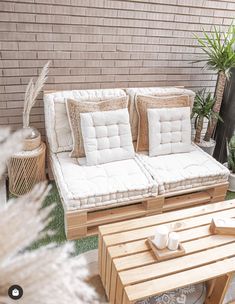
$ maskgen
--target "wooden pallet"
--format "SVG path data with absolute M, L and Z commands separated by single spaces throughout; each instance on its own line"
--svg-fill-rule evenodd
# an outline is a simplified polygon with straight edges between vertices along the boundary
M 228 182 L 221 184 L 216 184 L 212 186 L 207 186 L 190 189 L 169 193 L 165 195 L 160 195 L 156 197 L 149 198 L 142 201 L 124 203 L 122 206 L 109 208 L 97 208 L 96 211 L 90 210 L 66 211 L 65 207 L 66 205 L 60 192 L 60 189 L 58 185 L 57 186 L 60 196 L 62 202 L 65 210 L 64 214 L 65 232 L 68 240 L 75 240 L 84 237 L 98 234 L 98 226 L 130 219 L 143 217 L 169 211 L 187 208 L 195 205 L 199 205 L 222 201 L 223 201 L 226 195 L 228 187 Z M 53 167 L 51 163 L 49 152 L 47 155 L 48 175 L 50 180 L 54 180 Z
M 235 236 L 212 235 L 209 229 L 212 217 L 235 217 L 235 200 L 231 200 L 223 202 L 211 204 L 170 212 L 163 214 L 146 217 L 144 221 L 139 219 L 107 225 L 99 227 L 99 271 L 103 285 L 106 291 L 110 304 L 132 304 L 140 300 L 191 284 L 208 281 L 208 291 L 206 304 L 222 304 L 230 281 L 235 270 Z M 179 234 L 185 250 L 185 255 L 168 261 L 157 262 L 149 247 L 146 243 L 146 239 L 153 234 L 157 225 L 168 225 L 171 230 L 175 231 Z
M 91 235 L 94 235 L 98 233 L 98 226 L 115 222 L 157 214 L 168 211 L 191 207 L 191 206 L 223 201 L 227 192 L 228 184 L 224 182 L 224 184 L 215 185 L 212 187 L 201 187 L 191 192 L 193 190 L 184 191 L 180 191 L 166 195 L 162 195 L 145 200 L 141 202 L 137 202 L 130 204 L 128 201 L 128 205 L 114 208 L 104 209 L 93 211 L 88 210 L 70 211 L 65 212 L 65 228 L 68 241 Z

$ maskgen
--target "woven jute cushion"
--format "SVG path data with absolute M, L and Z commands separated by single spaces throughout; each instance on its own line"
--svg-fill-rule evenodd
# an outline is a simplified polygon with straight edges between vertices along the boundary
M 85 113 L 105 111 L 109 111 L 114 110 L 123 109 L 128 107 L 128 102 L 129 98 L 128 96 L 119 97 L 107 100 L 98 102 L 97 103 L 91 102 L 78 101 L 70 99 L 66 100 L 66 106 L 70 125 L 72 133 L 73 143 L 73 148 L 70 156 L 77 158 L 85 156 L 84 146 L 81 129 L 80 113 Z
M 147 108 L 165 108 L 186 107 L 190 106 L 189 97 L 188 95 L 171 96 L 167 96 L 161 97 L 156 96 L 138 95 L 136 99 L 136 107 L 138 115 L 138 130 L 136 150 L 138 152 L 145 151 L 149 151 L 149 138 L 148 125 Z

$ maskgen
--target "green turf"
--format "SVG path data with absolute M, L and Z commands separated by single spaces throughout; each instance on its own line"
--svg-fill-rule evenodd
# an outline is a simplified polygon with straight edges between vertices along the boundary
M 33 249 L 52 243 L 63 244 L 66 240 L 64 229 L 64 214 L 63 209 L 57 189 L 55 183 L 52 183 L 52 188 L 47 198 L 44 203 L 44 207 L 56 203 L 54 208 L 51 213 L 51 219 L 50 224 L 46 227 L 46 231 L 53 231 L 54 233 L 52 236 L 49 234 L 45 237 L 35 242 L 31 247 Z M 98 240 L 97 236 L 92 236 L 75 241 L 71 241 L 75 246 L 75 255 L 98 247 Z
M 228 191 L 226 196 L 226 200 L 233 199 L 235 199 L 235 192 L 232 192 Z
M 59 244 L 64 243 L 66 239 L 64 231 L 64 221 L 62 203 L 61 205 L 60 199 L 55 183 L 52 183 L 52 189 L 49 195 L 44 203 L 44 206 L 48 206 L 56 202 L 55 207 L 51 213 L 51 221 L 46 230 L 52 230 L 55 234 L 52 236 L 47 235 L 46 237 L 37 241 L 33 244 L 31 248 L 35 249 L 41 246 L 46 245 L 50 243 L 55 243 Z M 73 241 L 75 245 L 75 255 L 93 249 L 97 248 L 98 244 L 98 240 L 96 236 L 92 236 L 94 237 L 89 237 L 85 238 L 75 241 Z M 235 193 L 231 192 L 228 192 L 226 198 L 226 199 L 230 199 L 235 198 Z

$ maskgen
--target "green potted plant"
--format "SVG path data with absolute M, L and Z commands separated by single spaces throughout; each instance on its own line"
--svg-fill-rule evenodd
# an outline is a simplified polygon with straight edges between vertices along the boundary
M 195 34 L 195 36 L 202 50 L 206 54 L 206 58 L 194 61 L 197 62 L 205 62 L 204 68 L 211 69 L 217 73 L 217 81 L 214 95 L 215 101 L 213 107 L 213 111 L 218 114 L 219 114 L 221 106 L 225 85 L 226 81 L 230 76 L 230 72 L 231 68 L 235 67 L 235 53 L 233 49 L 233 46 L 235 42 L 235 26 L 231 25 L 228 29 L 226 33 L 222 32 L 214 26 L 212 32 L 206 33 L 203 29 L 203 37 L 201 38 Z M 218 118 L 219 117 L 215 115 L 210 121 L 207 127 L 207 130 L 204 137 L 204 141 L 208 143 L 208 146 L 215 146 L 215 142 L 211 139 L 216 126 Z
M 228 161 L 227 165 L 229 170 L 230 170 L 229 183 L 229 190 L 233 192 L 235 192 L 235 134 L 230 140 L 228 144 Z
M 195 135 L 194 142 L 199 146 L 206 152 L 211 155 L 213 154 L 213 147 L 207 145 L 207 142 L 204 141 L 201 136 L 205 119 L 206 118 L 209 125 L 214 117 L 218 118 L 221 120 L 218 113 L 214 112 L 214 107 L 215 99 L 212 95 L 211 92 L 207 92 L 206 89 L 202 89 L 196 93 L 195 99 L 191 115 L 191 118 L 195 118 L 194 124 L 195 128 Z

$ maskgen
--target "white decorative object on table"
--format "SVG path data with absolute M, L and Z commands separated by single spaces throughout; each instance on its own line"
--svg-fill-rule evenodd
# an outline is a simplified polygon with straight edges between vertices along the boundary
M 164 226 L 160 226 L 156 229 L 155 236 L 155 237 L 153 241 L 157 248 L 159 249 L 163 249 L 167 247 L 168 241 L 169 230 L 168 227 Z
M 179 235 L 175 232 L 170 232 L 169 234 L 168 245 L 168 249 L 174 251 L 178 249 L 179 245 Z

